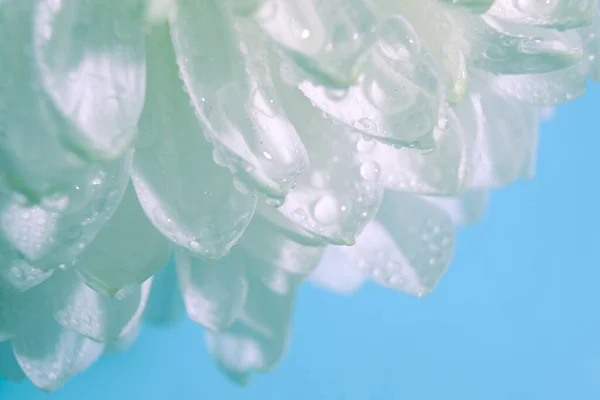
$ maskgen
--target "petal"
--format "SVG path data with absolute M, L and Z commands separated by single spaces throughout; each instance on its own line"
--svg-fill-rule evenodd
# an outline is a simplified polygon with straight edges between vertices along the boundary
M 461 35 L 463 29 L 461 20 L 450 9 L 438 4 L 437 0 L 423 0 L 419 1 L 407 0 L 376 0 L 372 2 L 380 18 L 384 19 L 392 16 L 402 16 L 409 22 L 441 70 L 441 76 L 445 86 L 446 100 L 452 103 L 459 103 L 467 89 L 467 68 L 465 58 L 461 46 L 463 42 Z
M 179 250 L 175 252 L 178 276 L 188 316 L 193 321 L 215 331 L 220 331 L 231 325 L 242 312 L 247 297 L 247 286 L 244 274 L 244 260 L 232 253 L 215 262 L 208 262 Z
M 485 13 L 491 7 L 495 0 L 438 0 L 445 4 L 454 6 L 458 7 L 462 7 L 474 13 L 478 14 Z
M 317 265 L 325 249 L 324 241 L 298 229 L 297 226 L 272 207 L 267 205 L 259 207 L 260 212 L 256 214 L 246 233 L 239 242 L 239 246 L 246 254 L 245 256 L 256 261 L 252 268 L 259 269 L 256 264 L 265 264 L 269 266 L 268 270 L 275 268 L 285 271 L 289 274 L 304 276 L 310 273 Z
M 229 328 L 222 332 L 206 331 L 206 341 L 209 353 L 228 376 L 239 382 L 247 381 L 249 373 L 255 370 L 262 372 L 270 371 L 280 360 L 287 348 L 292 311 L 293 291 L 282 294 L 273 291 L 258 278 L 247 272 L 248 296 L 245 308 L 242 317 Z
M 596 10 L 596 1 L 547 1 L 525 0 L 496 0 L 487 14 L 518 24 L 542 26 L 559 30 L 569 29 L 584 26 L 591 24 Z
M 383 193 L 378 181 L 379 167 L 375 161 L 365 158 L 357 149 L 359 136 L 323 117 L 302 95 L 297 89 L 287 86 L 282 81 L 277 81 L 277 89 L 288 111 L 288 115 L 300 134 L 311 156 L 310 168 L 298 178 L 295 188 L 288 195 L 279 210 L 292 221 L 310 233 L 336 244 L 353 243 L 356 236 L 375 213 Z
M 171 22 L 171 34 L 177 60 L 185 87 L 189 94 L 196 113 L 204 125 L 207 138 L 215 147 L 218 162 L 230 168 L 243 183 L 273 197 L 282 198 L 291 187 L 296 176 L 302 172 L 308 162 L 305 150 L 293 127 L 289 123 L 276 95 L 269 77 L 270 73 L 264 59 L 264 47 L 260 33 L 250 24 L 230 20 L 215 2 L 198 2 L 194 0 L 176 0 L 177 10 Z M 204 45 L 198 46 L 196 39 L 201 37 Z
M 226 253 L 242 234 L 250 221 L 255 209 L 256 197 L 253 193 L 243 193 L 237 190 L 230 172 L 213 161 L 211 155 L 211 146 L 205 141 L 203 131 L 196 118 L 178 76 L 167 30 L 165 26 L 154 29 L 148 40 L 148 80 L 147 97 L 142 117 L 139 123 L 140 137 L 136 147 L 132 177 L 141 204 L 150 220 L 163 235 L 180 246 L 207 258 L 216 259 Z
M 13 350 L 18 363 L 29 380 L 40 389 L 47 391 L 51 391 L 59 388 L 70 378 L 86 369 L 99 358 L 103 351 L 104 345 L 93 341 L 74 332 L 65 329 L 48 317 L 40 319 L 29 329 L 19 335 L 12 340 Z
M 412 193 L 436 195 L 451 195 L 459 193 L 469 186 L 478 160 L 473 155 L 478 134 L 477 130 L 469 129 L 468 124 L 472 123 L 473 115 L 465 115 L 469 118 L 458 118 L 455 110 L 448 108 L 445 114 L 436 127 L 434 134 L 435 143 L 432 151 L 426 151 L 410 148 L 397 149 L 390 146 L 382 145 L 374 146 L 373 153 L 374 159 L 378 160 L 381 170 L 381 182 L 387 188 Z
M 485 191 L 475 190 L 471 190 L 459 196 L 455 197 L 447 197 L 427 196 L 423 198 L 443 210 L 451 219 L 454 224 L 461 225 L 474 223 L 481 219 L 487 208 L 489 201 L 489 193 Z
M 266 0 L 252 12 L 252 18 L 259 23 L 264 32 L 277 44 L 284 56 L 292 61 L 298 69 L 312 81 L 324 86 L 337 88 L 350 86 L 357 77 L 356 65 L 375 37 L 375 17 L 364 0 L 332 0 L 325 2 L 313 0 L 307 0 L 300 2 L 292 0 Z
M 133 9 L 132 2 L 115 0 L 93 0 L 84 2 L 72 1 L 53 2 L 49 1 L 38 2 L 34 12 L 34 51 L 43 86 L 58 109 L 78 129 L 64 131 L 65 139 L 72 146 L 91 158 L 114 158 L 122 154 L 130 145 L 136 134 L 136 124 L 141 112 L 144 98 L 145 68 L 144 45 L 140 12 Z
M 9 339 L 19 335 L 26 330 L 31 329 L 31 325 L 44 316 L 51 315 L 57 310 L 64 306 L 66 300 L 73 286 L 73 280 L 69 279 L 69 275 L 59 270 L 44 282 L 24 292 L 20 292 L 9 290 L 0 290 L 0 341 Z
M 480 18 L 474 17 L 465 19 L 464 22 L 468 29 L 466 34 L 469 41 L 469 58 L 473 66 L 494 74 L 540 74 L 562 69 L 578 63 L 583 57 L 582 41 L 577 32 L 573 31 L 560 32 L 528 25 L 517 25 L 491 17 L 486 15 Z
M 494 90 L 498 92 L 514 98 L 521 102 L 541 106 L 550 106 L 555 105 L 572 100 L 584 94 L 586 87 L 586 62 L 584 61 L 566 68 L 549 72 L 536 74 L 514 75 L 498 75 L 494 77 L 491 85 Z
M 75 154 L 75 149 L 69 148 L 63 140 L 64 135 L 77 135 L 75 126 L 59 112 L 49 97 L 42 89 L 34 59 L 33 28 L 34 5 L 40 3 L 33 0 L 2 2 L 0 8 L 2 19 L 0 26 L 0 46 L 3 52 L 3 61 L 0 67 L 0 118 L 3 134 L 0 143 L 0 192 L 5 193 L 9 190 L 16 190 L 33 203 L 38 203 L 44 198 L 62 194 L 70 188 L 73 182 L 79 180 L 88 173 L 88 167 L 79 156 Z
M 366 278 L 365 274 L 354 265 L 350 264 L 336 246 L 329 246 L 326 250 L 319 264 L 310 276 L 310 281 L 315 285 L 336 293 L 348 295 L 354 294 L 363 284 Z
M 85 248 L 93 239 L 102 226 L 115 212 L 127 186 L 132 154 L 128 152 L 124 157 L 106 164 L 94 165 L 93 172 L 83 180 L 72 183 L 73 189 L 69 195 L 56 199 L 52 204 L 36 205 L 28 204 L 19 198 L 0 195 L 0 232 L 7 242 L 31 262 L 36 268 L 51 269 L 63 264 L 70 264 Z
M 67 296 L 67 300 L 63 306 L 56 310 L 53 317 L 60 325 L 79 334 L 100 342 L 114 341 L 132 329 L 136 322 L 130 323 L 136 318 L 136 313 L 140 315 L 144 308 L 149 290 L 149 283 L 141 286 L 130 288 L 128 292 L 122 294 L 117 298 L 111 299 L 91 289 L 72 272 L 66 272 L 72 275 L 67 279 L 73 279 L 73 284 Z
M 46 281 L 52 275 L 53 271 L 40 269 L 35 267 L 10 245 L 0 238 L 0 289 L 19 292 L 23 292 Z
M 387 192 L 376 219 L 370 223 L 357 240 L 356 246 L 340 248 L 348 259 L 379 284 L 420 297 L 431 292 L 448 267 L 454 249 L 454 226 L 446 213 L 434 205 L 416 196 L 398 193 Z
M 475 115 L 476 123 L 474 129 L 478 130 L 477 140 L 475 146 L 475 155 L 479 157 L 474 179 L 471 183 L 471 188 L 492 188 L 504 186 L 522 177 L 522 172 L 530 162 L 530 158 L 535 156 L 537 148 L 538 118 L 534 108 L 506 96 L 500 95 L 488 89 L 489 81 L 483 81 L 473 87 L 473 91 L 469 93 L 468 104 L 470 111 Z
M 75 265 L 76 270 L 86 283 L 95 290 L 109 296 L 113 296 L 122 289 L 141 284 L 145 281 L 168 262 L 171 251 L 170 243 L 157 231 L 147 218 L 139 203 L 132 185 L 130 185 L 113 217 L 108 221 L 96 236 L 95 240 L 90 244 L 78 259 Z
M 389 144 L 426 148 L 431 146 L 432 133 L 437 122 L 441 98 L 439 78 L 437 69 L 421 38 L 415 31 L 409 21 L 399 16 L 385 20 L 378 27 L 378 41 L 371 48 L 367 57 L 368 63 L 362 69 L 357 83 L 346 90 L 331 90 L 309 81 L 302 82 L 299 87 L 312 102 L 334 120 L 339 121 L 367 135 Z

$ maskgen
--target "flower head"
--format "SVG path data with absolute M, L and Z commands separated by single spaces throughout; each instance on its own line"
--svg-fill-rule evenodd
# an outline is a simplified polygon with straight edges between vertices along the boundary
M 348 264 L 322 263 L 313 280 L 336 290 L 355 289 L 366 276 L 381 285 L 420 296 L 430 293 L 448 266 L 453 252 L 455 223 L 472 220 L 484 209 L 487 191 L 533 175 L 540 109 L 575 98 L 585 92 L 586 78 L 600 79 L 598 1 L 476 0 L 0 0 L 0 374 L 14 379 L 24 375 L 41 389 L 52 390 L 96 360 L 108 346 L 120 346 L 134 339 L 144 311 L 148 319 L 164 321 L 183 304 L 190 318 L 208 328 L 207 343 L 211 354 L 231 377 L 244 382 L 251 370 L 269 371 L 284 353 L 288 338 L 294 291 L 329 252 L 340 252 Z

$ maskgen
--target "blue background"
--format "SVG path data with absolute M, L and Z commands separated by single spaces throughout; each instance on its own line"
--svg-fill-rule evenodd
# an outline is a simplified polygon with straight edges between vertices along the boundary
M 494 194 L 488 212 L 480 223 L 461 230 L 452 266 L 434 293 L 421 300 L 368 285 L 353 297 L 341 297 L 306 284 L 298 295 L 291 349 L 275 372 L 255 377 L 251 385 L 243 389 L 229 383 L 213 365 L 204 348 L 202 329 L 187 321 L 169 330 L 147 327 L 138 342 L 125 354 L 109 355 L 85 373 L 70 381 L 62 390 L 49 395 L 38 391 L 31 385 L 0 382 L 0 400 L 191 399 L 345 399 L 475 399 L 479 400 L 508 399 L 600 399 L 600 264 L 597 259 L 600 248 L 599 176 L 599 146 L 600 86 L 590 86 L 586 97 L 558 108 L 555 118 L 542 126 L 536 181 L 520 183 Z

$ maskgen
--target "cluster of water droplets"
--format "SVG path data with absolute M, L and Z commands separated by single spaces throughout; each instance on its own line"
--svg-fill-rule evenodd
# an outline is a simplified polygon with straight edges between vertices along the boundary
M 278 362 L 287 347 L 295 289 L 308 278 L 337 292 L 354 292 L 366 279 L 419 297 L 431 292 L 448 267 L 453 252 L 455 225 L 475 220 L 484 211 L 488 191 L 533 175 L 540 110 L 581 95 L 588 79 L 600 80 L 599 1 L 569 0 L 0 0 L 0 335 L 0 375 L 10 379 L 28 379 L 44 390 L 53 390 L 90 365 L 107 349 L 123 349 L 134 340 L 143 319 L 166 324 L 184 314 L 207 328 L 207 349 L 231 378 L 244 383 L 252 371 L 268 371 Z

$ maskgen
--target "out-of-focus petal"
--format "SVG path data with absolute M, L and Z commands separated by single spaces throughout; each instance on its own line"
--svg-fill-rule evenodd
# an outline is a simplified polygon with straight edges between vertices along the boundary
M 250 373 L 254 371 L 265 372 L 271 370 L 279 361 L 287 349 L 291 320 L 293 297 L 294 291 L 283 293 L 275 292 L 265 284 L 261 277 L 254 276 L 250 265 L 247 270 L 248 296 L 242 316 L 229 328 L 222 332 L 215 333 L 208 331 L 206 335 L 206 341 L 209 353 L 228 376 L 240 383 L 244 383 L 248 381 Z
M 244 271 L 245 260 L 241 257 L 236 257 L 235 251 L 215 262 L 208 262 L 178 249 L 175 254 L 177 269 L 180 285 L 188 315 L 191 320 L 215 331 L 223 330 L 232 324 L 242 312 L 246 301 L 247 287 Z
M 407 194 L 387 192 L 376 219 L 369 224 L 358 239 L 356 245 L 340 248 L 345 256 L 372 279 L 379 284 L 414 295 L 423 296 L 431 292 L 448 267 L 454 247 L 454 226 L 449 216 L 441 209 L 419 197 Z
M 310 276 L 310 282 L 318 286 L 337 293 L 349 295 L 355 293 L 364 283 L 366 276 L 357 266 L 349 262 L 336 246 L 329 246 L 326 250 L 319 264 Z
M 103 351 L 104 345 L 94 341 L 62 327 L 52 319 L 47 316 L 37 320 L 35 324 L 12 340 L 13 350 L 17 361 L 29 380 L 40 389 L 47 391 L 51 391 L 60 387 L 70 378 L 86 369 L 99 358 Z

